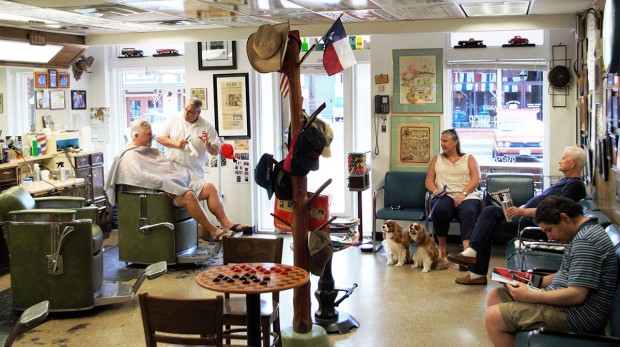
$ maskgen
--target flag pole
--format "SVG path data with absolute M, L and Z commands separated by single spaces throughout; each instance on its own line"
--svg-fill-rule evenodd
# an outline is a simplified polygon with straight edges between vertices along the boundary
M 310 48 L 303 56 L 300 60 L 298 64 L 301 65 L 309 55 L 314 49 L 317 43 L 324 42 L 325 36 L 324 34 L 319 41 L 314 43 Z M 344 13 L 342 11 L 336 20 L 336 21 L 342 17 Z

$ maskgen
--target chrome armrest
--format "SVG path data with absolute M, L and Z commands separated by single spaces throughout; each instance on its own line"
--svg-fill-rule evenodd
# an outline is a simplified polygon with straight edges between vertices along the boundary
M 169 228 L 170 230 L 174 230 L 175 228 L 173 224 L 168 222 L 160 222 L 162 223 L 158 223 L 149 225 L 144 225 L 139 228 L 140 232 L 145 234 L 149 232 L 149 230 L 156 227 L 163 226 Z

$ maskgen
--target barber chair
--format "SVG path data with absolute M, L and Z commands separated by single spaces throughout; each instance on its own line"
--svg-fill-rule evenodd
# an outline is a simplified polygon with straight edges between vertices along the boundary
M 119 260 L 139 264 L 150 264 L 160 261 L 165 261 L 169 264 L 192 263 L 204 262 L 212 256 L 214 251 L 219 251 L 218 246 L 211 250 L 198 246 L 197 222 L 193 219 L 185 208 L 174 206 L 171 200 L 165 192 L 126 185 L 117 185 L 116 194 L 118 210 L 118 232 Z
M 81 207 L 85 199 L 77 197 L 51 197 L 34 199 L 21 187 L 13 187 L 0 194 L 0 219 L 11 257 L 11 283 L 13 310 L 23 310 L 41 301 L 47 300 L 50 304 L 50 311 L 73 311 L 86 310 L 95 306 L 131 300 L 146 276 L 151 280 L 166 272 L 166 263 L 160 263 L 149 269 L 132 285 L 103 281 L 103 235 L 100 227 L 92 222 L 98 214 L 97 206 Z

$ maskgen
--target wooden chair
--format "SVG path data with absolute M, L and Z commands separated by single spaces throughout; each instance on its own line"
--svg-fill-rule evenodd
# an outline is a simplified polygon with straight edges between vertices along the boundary
M 221 295 L 211 299 L 178 299 L 150 296 L 146 293 L 141 293 L 139 299 L 147 347 L 155 347 L 158 343 L 192 345 L 213 345 L 219 347 L 223 346 L 223 299 Z
M 255 237 L 223 238 L 223 264 L 238 263 L 255 263 L 259 262 L 278 263 L 282 262 L 283 242 L 282 237 Z M 224 333 L 224 337 L 229 344 L 231 339 L 247 339 L 247 335 L 239 334 L 239 332 L 247 332 L 247 328 L 237 329 L 231 329 L 230 326 L 247 326 L 247 313 L 245 296 L 231 296 L 226 292 L 224 303 L 224 311 L 223 322 L 227 329 Z M 261 328 L 263 340 L 263 346 L 281 346 L 279 314 L 279 292 L 273 292 L 270 300 L 261 299 Z M 273 337 L 273 344 L 270 343 L 270 337 Z M 269 329 L 272 324 L 274 329 Z

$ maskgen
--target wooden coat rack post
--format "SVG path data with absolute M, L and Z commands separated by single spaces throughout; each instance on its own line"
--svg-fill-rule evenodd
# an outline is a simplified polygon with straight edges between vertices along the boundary
M 309 215 L 307 191 L 307 176 L 291 176 L 293 195 L 293 214 L 292 227 L 294 250 L 294 265 L 309 270 L 309 249 L 306 235 L 309 229 Z M 290 87 L 290 92 L 291 138 L 302 126 L 303 115 L 302 110 L 303 104 L 302 100 L 300 78 L 300 63 L 299 59 L 300 45 L 295 39 L 289 39 L 283 65 L 283 73 L 288 76 Z M 294 309 L 293 322 L 293 330 L 298 333 L 308 333 L 312 330 L 310 282 L 304 285 L 294 289 L 293 305 Z

